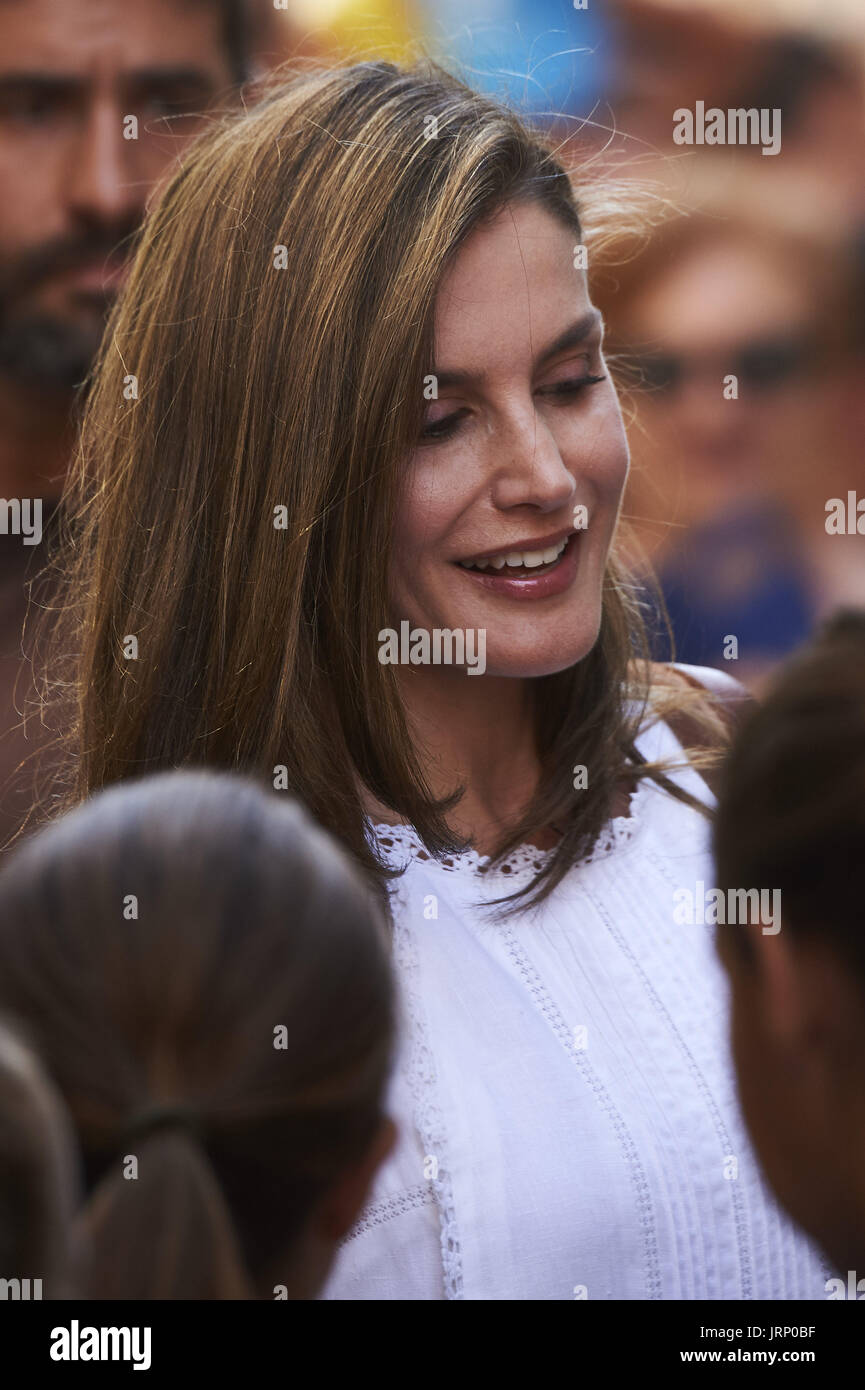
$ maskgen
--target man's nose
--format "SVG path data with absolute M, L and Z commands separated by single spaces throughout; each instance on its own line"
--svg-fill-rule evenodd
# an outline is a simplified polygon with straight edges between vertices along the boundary
M 695 374 L 682 384 L 675 403 L 675 414 L 680 427 L 704 439 L 719 440 L 737 435 L 742 425 L 745 412 L 741 399 L 742 389 L 740 382 L 736 397 L 725 392 L 725 377 L 719 363 L 718 368 Z
M 98 96 L 91 104 L 86 113 L 68 175 L 67 196 L 72 215 L 84 222 L 115 226 L 143 216 L 147 187 L 135 177 L 135 141 L 124 139 L 124 115 L 116 101 L 106 96 Z

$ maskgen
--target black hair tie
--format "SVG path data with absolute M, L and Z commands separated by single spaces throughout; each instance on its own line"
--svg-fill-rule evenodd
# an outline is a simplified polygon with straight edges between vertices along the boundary
M 122 1138 L 124 1142 L 135 1139 L 141 1139 L 161 1130 L 174 1128 L 188 1133 L 196 1138 L 201 1138 L 201 1127 L 199 1118 L 185 1106 L 173 1105 L 159 1105 L 145 1108 L 133 1116 L 129 1122 L 122 1128 Z

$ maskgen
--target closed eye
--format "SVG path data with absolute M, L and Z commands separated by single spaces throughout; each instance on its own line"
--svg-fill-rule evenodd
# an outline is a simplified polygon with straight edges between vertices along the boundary
M 448 438 L 456 432 L 460 422 L 469 412 L 463 408 L 426 425 L 421 430 L 421 440 L 436 441 Z
M 583 389 L 606 380 L 605 374 L 578 377 L 557 383 L 536 392 L 541 396 L 564 400 L 572 399 L 579 395 Z M 437 442 L 452 437 L 457 431 L 461 422 L 470 412 L 464 408 L 425 425 L 421 431 L 420 439 L 429 442 Z
M 578 394 L 585 387 L 596 384 L 606 379 L 605 374 L 586 376 L 565 380 L 539 390 L 538 394 L 542 396 L 563 397 L 572 397 Z

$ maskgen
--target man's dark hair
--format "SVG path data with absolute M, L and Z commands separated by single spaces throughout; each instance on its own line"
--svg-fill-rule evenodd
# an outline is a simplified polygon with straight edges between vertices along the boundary
M 233 80 L 238 83 L 246 82 L 250 75 L 250 9 L 249 0 L 218 0 L 222 23 L 223 42 L 229 59 Z

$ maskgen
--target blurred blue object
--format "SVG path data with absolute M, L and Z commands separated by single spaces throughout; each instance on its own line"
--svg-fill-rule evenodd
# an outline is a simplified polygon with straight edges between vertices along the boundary
M 589 0 L 587 9 L 576 9 L 572 0 L 471 0 L 421 0 L 427 36 L 459 65 L 460 74 L 478 90 L 493 94 L 523 112 L 538 116 L 560 114 L 587 118 L 608 89 L 612 61 L 611 28 L 600 3 Z
M 693 529 L 686 537 L 677 556 L 658 575 L 668 611 L 676 648 L 676 659 L 690 664 L 715 666 L 735 672 L 735 664 L 724 659 L 724 642 L 731 635 L 738 639 L 738 658 L 744 662 L 774 660 L 787 656 L 809 636 L 815 623 L 815 609 L 807 572 L 797 556 L 795 539 L 781 513 L 763 504 Z M 660 635 L 656 659 L 669 659 L 666 638 Z

